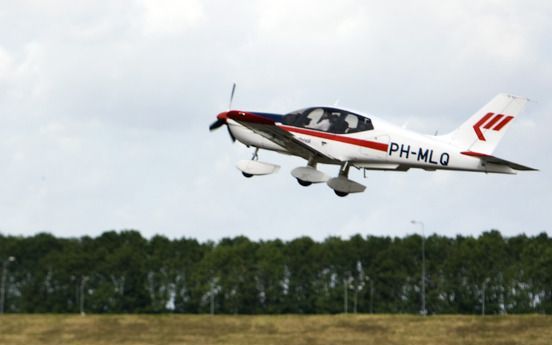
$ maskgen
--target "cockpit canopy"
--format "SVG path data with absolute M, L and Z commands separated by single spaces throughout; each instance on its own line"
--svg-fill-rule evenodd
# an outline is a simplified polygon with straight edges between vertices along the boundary
M 370 119 L 360 115 L 336 108 L 322 107 L 314 107 L 295 111 L 285 115 L 283 119 L 284 124 L 292 126 L 305 128 L 339 134 L 343 134 L 360 132 L 374 129 L 373 125 Z

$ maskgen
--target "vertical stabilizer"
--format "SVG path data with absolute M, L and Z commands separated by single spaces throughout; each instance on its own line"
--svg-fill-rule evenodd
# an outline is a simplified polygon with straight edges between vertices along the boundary
M 529 99 L 505 94 L 500 94 L 496 96 L 487 104 L 473 115 L 456 130 L 449 134 L 451 144 L 459 147 L 464 150 L 486 154 L 492 154 L 511 123 L 519 114 Z

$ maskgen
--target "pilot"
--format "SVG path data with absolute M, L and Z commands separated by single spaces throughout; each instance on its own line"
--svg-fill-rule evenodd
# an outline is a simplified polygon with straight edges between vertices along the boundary
M 346 133 L 345 132 L 348 127 L 347 123 L 343 118 L 343 116 L 340 116 L 336 115 L 333 119 L 331 129 L 330 127 L 330 132 L 340 134 Z
M 330 120 L 330 116 L 326 111 L 323 116 L 319 119 L 317 123 L 312 126 L 312 128 L 317 129 L 323 131 L 328 131 L 330 127 L 331 123 Z

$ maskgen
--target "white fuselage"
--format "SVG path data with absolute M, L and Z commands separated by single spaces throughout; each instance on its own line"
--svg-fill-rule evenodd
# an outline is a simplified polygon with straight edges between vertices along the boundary
M 445 169 L 450 170 L 473 171 L 499 173 L 515 173 L 513 169 L 507 166 L 483 163 L 479 158 L 464 154 L 462 149 L 451 144 L 447 136 L 433 136 L 420 134 L 391 124 L 370 116 L 375 129 L 351 134 L 332 134 L 311 129 L 299 128 L 278 123 L 275 124 L 282 129 L 291 133 L 296 139 L 327 156 L 335 160 L 335 164 L 342 162 L 349 162 L 356 167 L 377 170 L 402 170 L 406 167 L 419 168 L 427 170 Z M 293 154 L 281 146 L 233 120 L 229 119 L 228 124 L 230 130 L 237 140 L 246 145 L 289 154 Z

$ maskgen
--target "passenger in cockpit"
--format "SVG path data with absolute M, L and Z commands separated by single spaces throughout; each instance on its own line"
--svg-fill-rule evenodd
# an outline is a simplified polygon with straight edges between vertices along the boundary
M 320 130 L 325 132 L 329 130 L 331 124 L 330 120 L 330 116 L 326 111 L 317 122 L 311 128 Z

